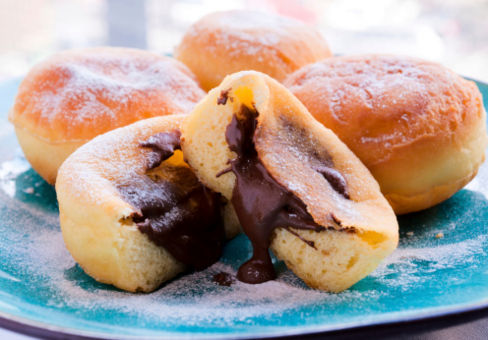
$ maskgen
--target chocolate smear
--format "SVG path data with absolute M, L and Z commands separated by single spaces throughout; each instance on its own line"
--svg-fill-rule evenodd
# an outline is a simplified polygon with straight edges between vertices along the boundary
M 226 286 L 228 287 L 232 285 L 235 281 L 234 277 L 230 274 L 225 272 L 219 272 L 213 276 L 213 281 L 217 283 L 222 286 Z
M 218 99 L 217 100 L 217 104 L 220 105 L 224 105 L 226 104 L 228 99 L 229 99 L 229 93 L 231 90 L 231 88 L 230 88 L 226 90 L 222 90 Z M 232 98 L 230 98 L 230 99 L 232 103 Z
M 294 235 L 305 243 L 309 246 L 317 250 L 317 247 L 316 249 L 315 245 L 314 241 L 311 241 L 304 238 L 298 234 L 298 233 L 287 227 L 286 226 L 286 230 L 292 234 Z
M 319 166 L 314 169 L 318 172 L 327 180 L 334 190 L 341 194 L 345 199 L 351 199 L 348 191 L 347 184 L 343 176 L 336 170 L 330 167 L 326 166 Z
M 154 176 L 144 174 L 131 176 L 129 181 L 118 186 L 119 192 L 126 201 L 139 210 L 131 216 L 141 232 L 147 235 L 152 242 L 163 247 L 177 260 L 197 270 L 205 269 L 220 258 L 225 238 L 225 232 L 221 212 L 220 195 L 203 186 L 189 168 L 185 166 L 171 166 L 167 165 L 159 176 L 156 170 Z M 179 148 L 179 131 L 167 133 L 159 133 L 151 137 L 140 146 L 152 148 L 148 169 L 154 169 L 167 159 Z
M 253 256 L 239 268 L 237 278 L 241 281 L 248 283 L 261 283 L 275 278 L 276 276 L 269 252 L 269 248 L 272 234 L 275 228 L 280 227 L 321 231 L 327 229 L 314 222 L 312 216 L 307 212 L 305 204 L 301 200 L 278 183 L 268 172 L 260 160 L 256 151 L 253 139 L 257 124 L 257 112 L 242 105 L 241 111 L 238 115 L 234 115 L 226 131 L 226 139 L 230 149 L 236 153 L 237 157 L 230 161 L 231 168 L 236 177 L 236 181 L 231 200 L 244 231 L 251 241 L 253 248 Z

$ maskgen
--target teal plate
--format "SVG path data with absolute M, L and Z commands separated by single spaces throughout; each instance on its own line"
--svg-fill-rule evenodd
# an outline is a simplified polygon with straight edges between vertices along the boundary
M 178 277 L 151 294 L 130 294 L 94 281 L 77 266 L 65 248 L 59 228 L 57 203 L 54 189 L 43 181 L 30 167 L 23 157 L 10 124 L 6 123 L 6 113 L 13 100 L 18 82 L 12 82 L 0 86 L 0 220 L 0 315 L 4 325 L 10 322 L 22 330 L 31 327 L 51 332 L 82 336 L 127 338 L 196 337 L 203 338 L 240 337 L 268 337 L 346 330 L 364 326 L 390 324 L 488 308 L 488 165 L 484 165 L 475 179 L 464 189 L 442 204 L 423 212 L 402 216 L 399 220 L 401 227 L 400 247 L 370 275 L 346 291 L 339 294 L 331 294 L 310 289 L 280 262 L 275 263 L 279 274 L 277 280 L 259 285 L 235 284 L 230 287 L 217 286 L 212 280 L 213 274 L 222 271 L 233 272 L 250 254 L 249 242 L 241 235 L 228 243 L 221 261 L 206 270 Z M 488 100 L 488 84 L 477 83 L 484 96 Z M 436 238 L 442 232 L 444 237 Z

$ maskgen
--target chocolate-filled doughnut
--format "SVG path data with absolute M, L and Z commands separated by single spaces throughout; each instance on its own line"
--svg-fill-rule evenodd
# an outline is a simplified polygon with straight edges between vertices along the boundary
M 14 105 L 9 115 L 9 120 L 14 124 L 17 137 L 27 159 L 35 170 L 50 184 L 54 184 L 58 168 L 67 157 L 80 146 L 101 133 L 147 118 L 172 114 L 188 113 L 196 102 L 202 98 L 204 94 L 190 70 L 183 64 L 171 58 L 140 50 L 123 48 L 101 47 L 67 51 L 56 54 L 38 64 L 26 75 L 19 88 Z
M 160 284 L 186 269 L 203 269 L 219 259 L 225 239 L 233 236 L 239 231 L 239 225 L 233 220 L 220 195 L 203 186 L 183 160 L 179 144 L 180 135 L 179 128 L 183 118 L 181 114 L 144 120 L 99 136 L 78 149 L 60 167 L 56 188 L 59 205 L 61 227 L 66 246 L 74 258 L 87 273 L 98 281 L 114 285 L 124 290 L 148 292 L 157 288 Z
M 268 246 L 298 276 L 313 288 L 336 292 L 346 289 L 372 271 L 382 259 L 394 250 L 398 241 L 398 225 L 392 209 L 381 193 L 378 184 L 367 169 L 337 136 L 314 119 L 306 109 L 287 89 L 271 78 L 259 72 L 246 71 L 229 76 L 195 107 L 182 126 L 182 149 L 189 164 L 202 182 L 231 201 L 244 231 L 253 243 L 253 256 L 238 270 L 238 279 L 251 283 L 258 283 L 271 279 L 275 276 L 268 252 Z
M 288 77 L 285 84 L 307 108 L 314 117 L 337 134 L 370 170 L 379 183 L 382 191 L 398 215 L 428 208 L 450 197 L 470 181 L 476 174 L 484 159 L 484 154 L 487 143 L 486 118 L 481 95 L 474 82 L 465 79 L 439 64 L 409 57 L 386 55 L 360 55 L 330 58 L 304 67 Z
M 263 72 L 280 81 L 284 80 L 287 75 L 307 64 L 315 62 L 332 55 L 327 43 L 317 30 L 302 22 L 269 13 L 245 10 L 234 10 L 213 13 L 203 17 L 189 28 L 175 52 L 175 57 L 184 63 L 195 73 L 203 88 L 208 91 L 219 84 L 226 75 L 239 71 L 248 70 L 255 70 Z

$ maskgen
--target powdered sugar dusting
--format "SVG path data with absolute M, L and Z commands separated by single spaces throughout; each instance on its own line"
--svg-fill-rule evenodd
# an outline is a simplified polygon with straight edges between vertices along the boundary
M 4 191 L 8 196 L 13 197 L 15 194 L 16 189 L 16 185 L 15 180 L 18 175 L 30 168 L 30 165 L 26 161 L 19 158 L 14 158 L 13 160 L 7 161 L 0 164 L 0 189 Z M 31 188 L 33 193 L 34 188 Z
M 305 106 L 325 124 L 330 126 L 367 165 L 379 164 L 391 157 L 395 150 L 409 144 L 443 134 L 456 138 L 456 127 L 467 124 L 464 115 L 476 113 L 469 111 L 479 99 L 478 95 L 467 90 L 466 80 L 439 64 L 408 57 L 384 55 L 362 55 L 358 56 L 344 56 L 324 60 L 304 67 L 289 77 L 285 83 L 294 94 L 303 102 Z M 367 152 L 369 148 L 379 150 L 375 153 Z M 364 149 L 363 144 L 377 146 Z M 384 122 L 396 122 L 389 125 Z
M 267 54 L 278 54 L 277 46 L 284 41 L 289 41 L 290 37 L 293 37 L 293 30 L 300 28 L 305 28 L 305 30 L 313 30 L 302 23 L 290 18 L 253 11 L 230 11 L 228 12 L 218 12 L 210 15 L 202 19 L 205 24 L 218 30 L 218 34 L 215 35 L 215 44 L 209 44 L 207 48 L 212 49 L 227 49 L 230 57 L 238 56 L 243 54 L 256 56 L 260 62 L 261 54 L 265 49 Z M 201 33 L 199 27 L 200 22 L 190 28 L 188 35 L 198 37 Z
M 168 283 L 154 293 L 148 294 L 133 294 L 111 289 L 104 285 L 83 284 L 90 280 L 74 262 L 64 245 L 56 214 L 47 214 L 22 203 L 18 213 L 11 217 L 16 221 L 7 221 L 8 224 L 17 224 L 23 227 L 11 235 L 10 242 L 0 242 L 0 250 L 4 256 L 18 258 L 18 268 L 34 282 L 44 281 L 52 294 L 46 305 L 60 308 L 67 307 L 78 309 L 91 309 L 102 308 L 119 312 L 139 315 L 152 320 L 178 321 L 197 325 L 202 322 L 212 322 L 224 324 L 257 316 L 276 314 L 302 305 L 322 303 L 340 303 L 346 300 L 364 298 L 378 293 L 372 292 L 363 295 L 358 292 L 348 292 L 341 294 L 330 294 L 306 288 L 301 281 L 288 271 L 281 274 L 277 280 L 258 285 L 250 285 L 237 281 L 230 287 L 222 287 L 213 281 L 213 275 L 222 271 L 235 275 L 236 271 L 230 265 L 219 262 L 203 271 L 185 275 Z M 10 202 L 8 208 L 14 209 L 13 205 L 20 202 Z
M 7 199 L 4 193 L 0 192 L 0 199 L 6 203 L 5 208 L 11 212 L 4 221 L 8 226 L 17 226 L 16 231 L 7 233 L 8 242 L 0 242 L 0 251 L 4 257 L 17 258 L 17 275 L 28 276 L 32 282 L 43 282 L 52 293 L 46 304 L 51 307 L 90 310 L 101 308 L 129 314 L 134 314 L 155 321 L 175 322 L 179 321 L 189 325 L 210 322 L 223 325 L 238 321 L 246 322 L 249 318 L 266 315 L 276 315 L 303 305 L 328 304 L 339 304 L 348 300 L 372 298 L 380 293 L 373 291 L 362 293 L 351 291 L 340 294 L 330 294 L 307 288 L 301 281 L 289 271 L 282 272 L 276 280 L 257 285 L 250 285 L 237 281 L 230 287 L 222 287 L 213 281 L 214 274 L 224 271 L 232 275 L 236 275 L 236 270 L 228 264 L 219 262 L 203 271 L 184 275 L 166 284 L 160 289 L 150 294 L 132 294 L 112 289 L 108 286 L 97 284 L 82 272 L 65 248 L 59 226 L 58 216 L 56 212 L 48 212 L 26 203 L 11 199 Z M 17 163 L 26 163 L 24 159 Z
M 28 106 L 28 114 L 35 115 L 49 127 L 44 137 L 55 135 L 49 129 L 53 129 L 60 124 L 64 126 L 66 140 L 75 140 L 81 135 L 87 139 L 107 130 L 107 126 L 114 128 L 130 123 L 138 119 L 167 114 L 188 113 L 197 101 L 203 97 L 204 93 L 198 86 L 193 76 L 184 65 L 173 59 L 135 50 L 111 49 L 107 48 L 63 53 L 53 57 L 52 65 L 48 66 L 49 78 L 42 80 L 26 78 L 28 86 L 24 89 L 30 93 L 19 98 L 19 107 Z M 21 94 L 24 87 L 20 87 Z
M 330 302 L 337 302 L 344 299 L 344 296 L 323 293 L 302 288 L 289 283 L 289 273 L 284 274 L 277 280 L 258 285 L 250 285 L 237 281 L 230 287 L 222 287 L 213 281 L 213 275 L 222 271 L 235 275 L 235 271 L 229 266 L 220 262 L 203 271 L 192 273 L 175 280 L 153 293 L 145 295 L 137 295 L 120 292 L 99 290 L 95 292 L 82 289 L 74 282 L 64 280 L 61 284 L 62 292 L 69 294 L 65 301 L 71 305 L 93 308 L 102 306 L 130 313 L 136 313 L 154 320 L 162 319 L 169 321 L 184 320 L 184 324 L 193 324 L 197 325 L 202 322 L 213 322 L 217 324 L 224 324 L 237 321 L 242 321 L 255 316 L 280 313 L 288 309 L 302 305 L 315 303 L 319 300 L 330 299 Z M 353 295 L 359 297 L 357 293 L 351 293 L 349 298 Z
M 488 245 L 488 235 L 481 235 L 474 239 L 470 239 L 454 244 L 441 245 L 434 247 L 429 247 L 419 248 L 409 247 L 399 248 L 380 264 L 380 266 L 370 275 L 382 283 L 389 286 L 399 287 L 403 290 L 407 290 L 411 289 L 412 285 L 418 285 L 431 279 L 430 274 L 434 273 L 438 270 L 450 268 L 454 268 L 467 262 L 475 263 L 475 257 L 481 254 L 487 254 L 485 250 Z
M 78 199 L 82 199 L 100 204 L 114 194 L 115 188 L 118 184 L 127 183 L 138 174 L 144 173 L 147 155 L 150 151 L 146 148 L 138 146 L 157 131 L 157 126 L 152 119 L 137 122 L 130 126 L 119 128 L 102 135 L 98 136 L 88 143 L 79 148 L 64 165 L 65 170 L 60 169 L 59 173 L 63 180 L 70 183 L 70 194 Z M 103 194 L 109 190 L 113 190 L 108 192 L 108 196 Z
M 294 316 L 305 319 L 321 310 L 327 320 L 334 320 L 336 313 L 347 311 L 348 321 L 360 315 L 360 320 L 367 320 L 369 308 L 386 303 L 396 297 L 395 292 L 406 292 L 429 284 L 440 272 L 469 265 L 475 271 L 484 264 L 480 262 L 488 247 L 488 236 L 480 235 L 449 244 L 444 243 L 460 225 L 453 221 L 441 227 L 446 233 L 445 239 L 437 240 L 434 236 L 439 230 L 433 229 L 427 233 L 433 241 L 419 247 L 425 240 L 418 231 L 409 236 L 407 240 L 369 276 L 352 288 L 340 294 L 326 293 L 308 288 L 301 280 L 278 262 L 278 279 L 258 285 L 250 285 L 236 281 L 231 287 L 223 287 L 213 281 L 214 273 L 225 272 L 235 276 L 237 266 L 234 262 L 236 256 L 245 258 L 249 255 L 242 235 L 237 239 L 238 243 L 228 245 L 229 249 L 238 247 L 240 255 L 227 253 L 221 261 L 203 271 L 186 274 L 166 283 L 158 290 L 150 294 L 133 294 L 120 291 L 96 282 L 83 273 L 65 248 L 59 228 L 58 213 L 27 201 L 23 201 L 0 190 L 2 225 L 2 241 L 0 245 L 0 253 L 9 265 L 6 270 L 0 270 L 0 279 L 19 284 L 31 284 L 37 298 L 42 300 L 42 306 L 83 318 L 91 319 L 93 311 L 102 311 L 103 315 L 121 315 L 129 320 L 138 320 L 151 329 L 155 329 L 153 325 L 162 325 L 163 329 L 171 329 L 171 325 L 183 325 L 189 327 L 218 327 L 225 329 L 238 326 L 249 327 L 260 319 L 273 324 L 282 317 Z M 0 181 L 15 180 L 20 186 L 35 187 L 46 196 L 47 184 L 19 183 L 20 172 L 15 175 L 5 172 L 0 177 Z M 11 168 L 14 162 L 21 169 L 25 169 L 26 160 L 19 160 L 0 163 L 0 169 Z M 388 305 L 391 309 L 397 305 Z M 16 193 L 22 190 L 17 188 Z
M 134 294 L 108 289 L 103 285 L 83 284 L 79 279 L 86 280 L 64 247 L 55 216 L 45 216 L 34 211 L 26 209 L 21 221 L 26 227 L 18 236 L 23 242 L 14 242 L 9 247 L 1 249 L 2 253 L 7 252 L 18 257 L 20 261 L 19 266 L 33 276 L 45 278 L 51 291 L 56 292 L 47 304 L 56 307 L 68 307 L 78 309 L 93 309 L 102 308 L 119 312 L 139 315 L 147 320 L 171 322 L 183 322 L 188 325 L 211 322 L 217 326 L 239 321 L 244 322 L 250 318 L 265 315 L 274 315 L 305 305 L 326 305 L 331 306 L 352 302 L 358 303 L 368 299 L 376 300 L 386 293 L 373 289 L 364 291 L 350 290 L 340 294 L 330 294 L 307 288 L 289 271 L 282 272 L 277 280 L 258 285 L 250 285 L 237 281 L 230 287 L 219 286 L 212 279 L 214 274 L 222 271 L 235 275 L 236 271 L 230 265 L 220 262 L 203 271 L 185 275 L 168 283 L 154 293 L 148 294 Z M 419 284 L 427 279 L 416 261 L 429 261 L 429 268 L 434 271 L 454 266 L 461 261 L 469 261 L 470 256 L 482 252 L 488 238 L 484 235 L 475 239 L 465 241 L 455 245 L 421 248 L 408 247 L 399 249 L 382 264 L 371 276 L 386 285 L 406 289 L 415 284 Z M 39 220 L 41 225 L 50 225 L 39 229 Z

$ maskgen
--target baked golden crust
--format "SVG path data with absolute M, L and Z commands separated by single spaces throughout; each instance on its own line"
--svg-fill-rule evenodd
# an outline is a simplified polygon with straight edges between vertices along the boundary
M 27 158 L 36 160 L 33 164 L 34 169 L 50 183 L 54 182 L 60 162 L 51 162 L 50 157 L 41 159 L 38 155 L 46 148 L 51 148 L 56 153 L 53 157 L 62 158 L 87 141 L 100 134 L 145 118 L 174 114 L 188 113 L 196 102 L 203 97 L 204 91 L 200 89 L 194 76 L 188 68 L 176 60 L 140 50 L 121 48 L 100 47 L 62 52 L 55 55 L 35 66 L 26 76 L 20 86 L 9 119 L 15 126 L 20 143 Z M 40 141 L 38 145 L 29 139 Z
M 152 242 L 146 235 L 140 232 L 132 217 L 138 210 L 125 200 L 117 188 L 121 183 L 129 183 L 134 176 L 145 175 L 150 149 L 140 147 L 140 143 L 157 133 L 178 130 L 184 118 L 181 114 L 172 116 L 150 118 L 112 131 L 97 137 L 76 150 L 61 166 L 56 183 L 56 191 L 59 204 L 61 229 L 66 246 L 74 258 L 87 273 L 98 281 L 110 284 L 128 291 L 141 291 L 148 292 L 155 289 L 163 282 L 173 277 L 184 270 L 185 266 L 174 258 L 168 251 Z M 185 166 L 181 152 L 178 151 L 153 172 L 164 178 L 165 164 Z M 226 233 L 228 237 L 234 236 L 238 231 L 239 226 L 226 219 Z
M 362 55 L 330 58 L 303 68 L 288 77 L 284 83 L 308 109 L 316 119 L 335 132 L 367 166 L 379 183 L 383 193 L 392 205 L 397 215 L 427 208 L 447 199 L 473 178 L 484 159 L 484 150 L 486 146 L 486 115 L 483 108 L 481 94 L 474 83 L 464 79 L 439 64 L 409 57 L 382 55 Z
M 53 184 L 56 182 L 57 171 L 66 158 L 85 142 L 78 142 L 80 141 L 59 143 L 54 144 L 36 136 L 23 129 L 15 128 L 15 132 L 19 143 L 23 151 L 26 158 L 36 172 L 42 176 L 48 183 Z
M 312 287 L 336 292 L 346 289 L 372 271 L 382 259 L 394 250 L 398 241 L 398 225 L 392 209 L 379 190 L 378 184 L 360 161 L 333 133 L 315 120 L 306 109 L 288 90 L 271 78 L 259 72 L 246 71 L 227 76 L 221 85 L 209 92 L 206 98 L 199 103 L 182 125 L 182 149 L 189 164 L 203 183 L 231 199 L 236 177 L 231 173 L 215 176 L 228 167 L 227 160 L 235 158 L 226 141 L 225 132 L 234 114 L 239 113 L 242 104 L 258 112 L 256 133 L 253 140 L 261 162 L 275 180 L 303 201 L 316 223 L 330 229 L 321 232 L 293 229 L 295 235 L 282 228 L 275 229 L 271 248 L 279 258 L 283 259 L 294 272 Z M 327 180 L 314 169 L 317 154 L 326 153 L 331 157 L 335 170 L 339 171 L 347 182 L 350 200 L 335 191 Z M 217 103 L 223 92 L 229 97 L 224 106 Z M 315 248 L 309 245 L 301 239 L 313 241 Z
M 197 22 L 188 30 L 179 46 L 175 49 L 175 57 L 187 65 L 197 76 L 203 88 L 208 91 L 219 84 L 226 75 L 243 70 L 255 70 L 263 72 L 280 81 L 284 80 L 287 75 L 305 65 L 323 59 L 332 55 L 327 44 L 318 31 L 307 25 L 292 19 L 253 11 L 234 10 L 213 13 L 204 17 Z

